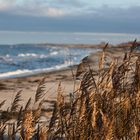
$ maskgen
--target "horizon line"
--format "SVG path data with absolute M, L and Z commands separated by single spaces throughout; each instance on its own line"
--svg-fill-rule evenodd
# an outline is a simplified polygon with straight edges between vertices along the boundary
M 103 35 L 115 35 L 113 36 L 118 35 L 116 36 L 121 35 L 119 36 L 125 35 L 123 36 L 128 35 L 140 35 L 140 33 L 132 33 L 118 32 L 86 32 L 88 31 L 84 32 L 85 31 L 78 32 L 64 31 L 22 31 L 18 30 L 20 31 L 14 30 L 0 30 L 0 33 L 24 33 L 39 34 L 49 34 L 53 33 L 60 34 L 64 34 L 69 33 L 74 34 L 78 34 L 83 35 L 81 34 L 86 35 L 94 35 L 98 34 Z

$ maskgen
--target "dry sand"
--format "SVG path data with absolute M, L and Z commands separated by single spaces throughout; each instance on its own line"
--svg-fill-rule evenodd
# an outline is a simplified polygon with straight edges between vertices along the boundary
M 40 82 L 44 77 L 46 78 L 45 82 L 45 86 L 47 93 L 45 98 L 49 100 L 57 98 L 56 97 L 57 89 L 58 85 L 60 82 L 61 81 L 62 88 L 64 92 L 65 93 L 72 92 L 73 90 L 74 84 L 71 70 L 67 69 L 63 70 L 61 70 L 57 71 L 34 75 L 26 77 L 19 78 L 5 79 L 0 81 L 0 102 L 4 100 L 6 100 L 6 102 L 4 106 L 2 107 L 5 109 L 10 106 L 10 105 L 14 99 L 14 98 L 18 91 L 22 90 L 22 99 L 23 99 L 21 103 L 22 104 L 24 105 L 31 96 L 34 101 L 34 99 L 36 92 L 37 89 Z

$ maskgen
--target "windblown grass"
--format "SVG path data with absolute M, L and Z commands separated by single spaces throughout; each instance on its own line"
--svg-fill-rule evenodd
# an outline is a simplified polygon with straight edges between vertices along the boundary
M 52 140 L 56 139 L 75 140 L 140 140 L 140 54 L 135 52 L 135 45 L 136 41 L 134 41 L 131 48 L 129 52 L 126 52 L 123 59 L 118 61 L 116 58 L 113 58 L 107 66 L 106 57 L 106 49 L 108 44 L 105 45 L 101 58 L 99 60 L 99 70 L 95 73 L 88 63 L 85 66 L 89 68 L 84 71 L 85 62 L 82 66 L 82 62 L 79 66 L 77 70 L 76 76 L 83 74 L 78 90 L 77 88 L 73 93 L 69 93 L 69 97 L 67 98 L 65 97 L 63 92 L 61 83 L 59 83 L 57 93 L 57 99 L 53 101 L 49 101 L 45 99 L 46 91 L 44 90 L 45 84 L 45 78 L 41 81 L 36 92 L 35 96 L 35 100 L 33 106 L 31 105 L 31 99 L 30 97 L 25 107 L 20 106 L 21 96 L 21 91 L 18 92 L 11 106 L 5 111 L 1 110 L 0 129 L 0 139 L 3 140 L 5 135 L 6 139 L 15 140 L 16 138 L 21 139 L 28 140 L 32 139 L 37 140 Z M 47 121 L 42 121 L 44 120 L 40 118 L 46 114 L 43 112 L 50 112 Z M 49 103 L 51 108 L 45 110 L 42 106 L 48 105 Z M 5 101 L 0 103 L 0 109 L 4 105 Z M 37 104 L 39 106 L 35 109 L 32 107 Z

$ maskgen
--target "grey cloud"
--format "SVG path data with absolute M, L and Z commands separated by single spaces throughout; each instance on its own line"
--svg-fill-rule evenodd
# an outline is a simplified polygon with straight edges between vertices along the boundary
M 78 0 L 48 0 L 48 3 L 51 5 L 62 7 L 65 7 L 66 5 L 66 9 L 67 8 L 72 6 L 73 7 L 80 7 L 80 8 L 85 6 L 86 3 L 84 1 Z M 45 1 L 46 0 L 44 0 L 44 1 Z
M 34 0 L 28 0 L 28 3 L 27 0 L 23 0 L 25 1 L 21 4 L 18 3 L 16 6 L 16 2 L 14 6 L 8 9 L 2 10 L 5 12 L 10 14 L 24 16 L 24 15 L 29 16 L 42 16 L 42 17 L 46 16 L 50 17 L 48 16 L 56 17 L 63 16 L 67 14 L 65 10 L 62 8 L 51 6 L 50 7 L 49 3 L 43 3 L 43 1 L 36 0 L 32 1 Z
M 46 31 L 73 32 L 114 32 L 135 33 L 140 33 L 140 15 L 138 14 L 140 11 L 140 7 L 133 7 L 126 9 L 114 9 L 107 7 L 106 8 L 102 7 L 101 9 L 94 9 L 92 8 L 88 9 L 79 15 L 75 15 L 63 16 L 58 18 L 50 17 L 36 17 L 28 15 L 23 15 L 21 16 L 8 13 L 1 12 L 0 15 L 0 30 L 6 30 L 27 31 Z
M 4 12 L 20 15 L 27 15 L 32 16 L 30 15 L 37 16 L 59 16 L 72 15 L 80 14 L 84 7 L 86 7 L 86 4 L 81 0 L 22 0 L 22 3 L 19 3 L 18 0 L 12 0 L 12 2 L 8 1 L 1 0 L 0 2 L 4 5 L 1 7 L 0 5 L 0 9 L 2 9 L 2 11 L 6 11 Z
M 105 5 L 102 7 L 97 9 L 95 8 L 90 8 L 86 10 L 90 13 L 90 15 L 96 16 L 95 17 L 99 16 L 98 17 L 102 18 L 106 18 L 110 19 L 108 18 L 113 19 L 111 18 L 116 19 L 124 19 L 122 18 L 129 19 L 135 19 L 140 18 L 140 14 L 139 16 L 140 10 L 140 6 L 131 7 L 127 8 L 112 8 Z

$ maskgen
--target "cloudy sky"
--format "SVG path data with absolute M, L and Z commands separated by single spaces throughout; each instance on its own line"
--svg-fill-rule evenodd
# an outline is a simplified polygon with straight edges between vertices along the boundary
M 140 33 L 140 0 L 84 0 L 0 0 L 0 31 L 31 31 L 66 32 L 112 32 L 117 33 L 115 32 L 124 33 Z

